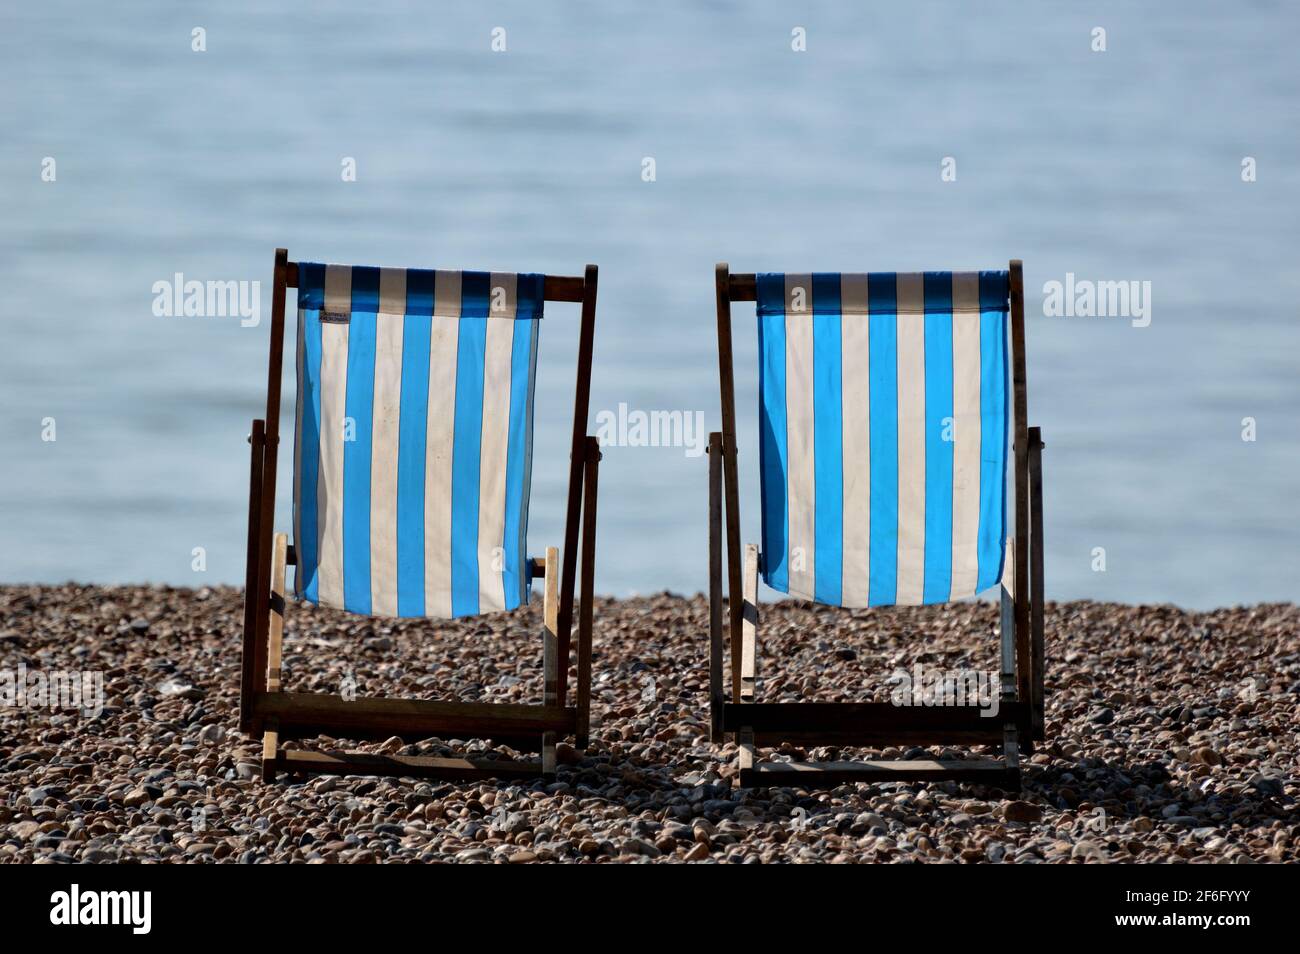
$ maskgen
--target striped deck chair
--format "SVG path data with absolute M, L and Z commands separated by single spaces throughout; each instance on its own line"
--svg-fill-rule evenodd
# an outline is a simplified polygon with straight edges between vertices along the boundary
M 583 749 L 589 732 L 592 585 L 599 448 L 586 433 L 598 270 L 589 264 L 583 277 L 375 268 L 290 262 L 282 248 L 276 251 L 266 420 L 253 421 L 249 524 L 240 708 L 240 730 L 263 740 L 262 778 L 270 782 L 277 772 L 410 775 L 436 778 L 533 777 L 554 775 L 556 738 L 570 734 Z M 294 595 L 323 607 L 372 616 L 450 618 L 518 608 L 528 602 L 533 578 L 544 580 L 543 700 L 535 705 L 351 697 L 284 691 L 281 662 L 286 566 L 295 566 Z M 564 548 L 548 548 L 539 560 L 526 551 L 537 341 L 545 301 L 582 303 Z M 284 749 L 281 741 L 322 735 L 347 739 L 488 738 L 515 748 L 541 750 L 541 760 L 461 759 Z M 298 288 L 297 402 L 294 422 L 293 539 L 273 533 L 286 289 Z M 580 530 L 582 590 L 578 618 L 576 705 L 569 706 L 567 681 Z
M 1041 439 L 1039 428 L 1027 428 L 1022 267 L 1014 260 L 1007 271 L 843 274 L 734 274 L 722 263 L 716 273 L 722 431 L 710 435 L 710 688 L 713 739 L 734 736 L 740 747 L 740 785 L 835 784 L 849 781 L 968 780 L 1019 788 L 1019 753 L 1044 736 Z M 962 599 L 1001 585 L 1001 651 L 998 707 L 969 704 L 911 707 L 889 703 L 756 703 L 759 574 L 770 588 L 798 598 L 841 608 L 930 604 Z M 731 319 L 731 301 L 756 301 L 759 346 L 761 545 L 740 546 Z M 756 748 L 783 744 L 810 747 L 982 744 L 1002 747 L 1002 758 L 839 762 L 757 761 Z M 725 696 L 723 671 L 723 503 L 724 499 L 731 668 L 730 702 Z M 1014 475 L 1014 534 L 1008 537 L 1006 489 L 1008 463 Z M 1008 424 L 1015 455 L 1008 461 Z

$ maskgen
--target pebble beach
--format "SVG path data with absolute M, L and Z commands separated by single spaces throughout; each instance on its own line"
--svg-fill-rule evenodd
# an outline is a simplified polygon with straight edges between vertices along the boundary
M 236 588 L 100 587 L 69 585 L 0 587 L 0 670 L 102 672 L 105 708 L 97 717 L 29 705 L 0 705 L 0 862 L 74 863 L 691 862 L 1294 863 L 1300 854 L 1296 767 L 1300 746 L 1300 608 L 1283 604 L 1189 612 L 1171 606 L 1047 603 L 1047 741 L 1023 762 L 1024 788 L 1017 794 L 958 784 L 847 785 L 825 790 L 735 788 L 737 751 L 708 741 L 706 600 L 669 595 L 597 601 L 594 624 L 592 745 L 584 754 L 562 745 L 556 781 L 453 783 L 366 777 L 259 780 L 260 741 L 240 736 L 237 721 L 242 592 Z M 337 693 L 346 679 L 361 694 L 527 703 L 541 700 L 540 599 L 519 612 L 452 622 L 366 619 L 292 603 L 286 618 L 285 688 Z M 888 673 L 918 664 L 948 670 L 996 670 L 997 610 L 987 602 L 849 612 L 790 601 L 761 607 L 760 701 L 863 701 L 889 698 Z M 474 740 L 432 739 L 411 746 L 396 740 L 355 745 L 346 740 L 303 740 L 300 747 L 368 747 L 407 754 L 516 753 Z M 942 750 L 790 750 L 778 758 L 932 757 Z

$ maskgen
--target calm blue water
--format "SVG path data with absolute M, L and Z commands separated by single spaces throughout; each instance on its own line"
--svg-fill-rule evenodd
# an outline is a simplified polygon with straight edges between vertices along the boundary
M 684 0 L 613 10 L 613 5 L 318 3 L 279 13 L 264 4 L 7 4 L 0 16 L 0 316 L 0 581 L 242 582 L 249 420 L 262 414 L 268 323 L 154 317 L 152 284 L 178 273 L 200 280 L 261 280 L 267 317 L 274 246 L 305 260 L 580 273 L 585 261 L 602 266 L 593 408 L 704 410 L 708 428 L 718 427 L 712 269 L 723 258 L 739 271 L 997 267 L 1018 256 L 1027 264 L 1030 418 L 1045 429 L 1048 596 L 1207 605 L 1297 599 L 1300 292 L 1300 78 L 1293 52 L 1300 11 L 1283 3 L 1051 4 L 699 4 Z M 705 586 L 706 463 L 673 448 L 610 447 L 602 467 L 598 586 L 603 592 L 698 591 Z M 531 536 L 534 550 L 559 540 L 577 307 L 553 307 L 543 332 Z M 1041 316 L 1042 285 L 1070 271 L 1085 279 L 1151 281 L 1152 323 Z M 758 537 L 754 319 L 737 305 L 736 341 L 746 538 Z M 1242 157 L 1256 157 L 1259 181 L 1241 182 Z M 357 182 L 341 182 L 342 157 L 357 160 Z M 807 28 L 807 52 L 790 50 L 794 26 Z M 1093 27 L 1107 29 L 1107 52 L 1090 50 Z M 957 159 L 957 181 L 940 181 L 943 157 Z M 507 52 L 491 52 L 491 30 L 505 27 Z M 191 51 L 192 28 L 206 29 L 207 52 Z M 207 572 L 191 571 L 196 546 L 207 549 Z M 656 159 L 657 182 L 641 181 L 645 156 Z M 1255 418 L 1258 440 L 1241 440 L 1243 417 Z M 56 159 L 57 181 L 40 179 L 45 156 Z M 40 439 L 45 417 L 56 419 L 57 441 Z M 1093 571 L 1093 548 L 1106 548 L 1106 572 Z

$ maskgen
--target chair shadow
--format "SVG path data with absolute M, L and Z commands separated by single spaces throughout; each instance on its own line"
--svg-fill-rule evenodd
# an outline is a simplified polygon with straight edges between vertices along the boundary
M 1273 820 L 1291 820 L 1295 811 L 1279 779 L 1261 778 L 1252 783 L 1244 783 L 1244 790 L 1223 796 L 1200 789 L 1205 779 L 1190 784 L 1177 782 L 1163 763 L 1151 761 L 1127 763 L 1089 758 L 1070 766 L 1044 766 L 1028 763 L 1023 766 L 1023 796 L 1061 810 L 1091 814 L 1099 818 L 1131 820 L 1147 818 L 1157 823 L 1178 819 L 1193 828 L 1185 819 L 1195 819 L 1199 827 L 1227 827 L 1240 821 L 1246 828 L 1263 827 Z M 1143 786 L 1150 791 L 1138 794 L 1137 787 Z
M 1018 793 L 978 784 L 954 782 L 891 782 L 866 788 L 864 797 L 907 791 L 919 793 L 926 790 L 947 796 L 992 802 L 1026 802 L 1074 816 L 1060 820 L 1103 834 L 1113 823 L 1146 818 L 1156 824 L 1171 824 L 1188 828 L 1212 827 L 1226 830 L 1237 823 L 1245 830 L 1268 827 L 1273 821 L 1292 821 L 1295 801 L 1285 794 L 1280 780 L 1264 778 L 1231 795 L 1203 794 L 1199 784 L 1178 783 L 1163 763 L 1110 761 L 1090 759 L 1071 765 L 1046 766 L 1022 762 L 1022 789 Z M 753 817 L 750 824 L 787 821 L 792 811 L 802 808 L 811 815 L 844 813 L 847 809 L 821 797 L 831 789 L 780 787 L 749 789 L 736 788 L 732 779 L 686 785 L 669 772 L 613 756 L 606 761 L 607 773 L 571 765 L 559 775 L 580 797 L 602 799 L 632 811 L 656 801 L 685 821 L 689 811 L 726 815 L 744 807 Z M 601 791 L 613 776 L 621 781 L 621 791 L 613 797 Z

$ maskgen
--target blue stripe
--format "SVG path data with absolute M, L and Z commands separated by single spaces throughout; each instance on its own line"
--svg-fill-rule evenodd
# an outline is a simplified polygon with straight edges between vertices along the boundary
M 511 363 L 509 431 L 507 448 L 503 583 L 506 609 L 514 609 L 527 599 L 527 575 L 523 566 L 526 553 L 526 485 L 529 479 L 529 446 L 528 435 L 531 431 L 531 386 L 536 336 L 539 323 L 535 320 L 517 320 L 514 324 Z M 540 276 L 519 275 L 517 285 L 517 314 L 534 314 L 534 299 L 541 298 Z
M 522 273 L 517 275 L 516 310 L 516 320 L 531 320 L 543 318 L 544 300 L 544 274 Z
M 785 275 L 781 273 L 758 273 L 756 277 L 756 305 L 758 317 L 779 316 L 785 317 Z
M 406 275 L 407 298 L 404 315 L 409 318 L 413 316 L 428 317 L 433 315 L 435 287 L 435 272 L 430 270 L 408 269 Z
M 353 267 L 346 378 L 345 413 L 351 428 L 345 429 L 343 479 L 342 526 L 344 609 L 368 615 L 371 611 L 370 546 L 371 472 L 376 325 L 379 285 L 379 270 L 375 268 Z
M 1005 270 L 987 270 L 979 272 L 979 292 L 981 313 L 993 311 L 1007 312 L 1009 308 L 1009 272 Z
M 300 310 L 296 324 L 295 339 L 297 346 L 295 356 L 295 377 L 296 389 L 295 393 L 294 434 L 294 468 L 291 479 L 294 511 L 293 512 L 290 544 L 295 547 L 301 534 L 300 512 L 301 490 L 299 482 L 301 478 L 301 469 L 298 463 L 302 448 L 303 438 L 301 432 L 302 406 L 307 392 L 304 389 L 304 359 L 305 319 Z M 305 572 L 300 558 L 295 564 L 293 590 L 295 597 L 302 598 L 305 581 Z
M 868 277 L 869 319 L 869 343 L 871 527 L 869 606 L 891 605 L 895 602 L 897 582 L 898 484 L 897 336 L 897 311 L 896 276 L 892 273 L 871 273 Z
M 432 272 L 409 270 L 407 277 L 407 303 L 403 326 L 402 378 L 400 392 L 396 535 L 398 610 L 400 616 L 423 616 L 425 612 L 425 570 L 424 553 L 426 452 L 430 353 L 434 286 Z
M 314 603 L 318 603 L 318 571 L 319 551 L 318 496 L 320 438 L 320 371 L 322 352 L 320 309 L 323 305 L 324 266 L 312 263 L 299 263 L 299 304 L 302 311 L 303 340 L 300 344 L 303 357 L 303 380 L 299 382 L 298 400 L 303 403 L 299 455 L 299 510 L 298 529 L 301 536 L 294 542 L 299 561 L 295 574 L 296 585 L 303 598 Z
M 318 311 L 324 308 L 324 293 L 325 265 L 320 263 L 300 262 L 298 266 L 298 306 L 300 310 Z
M 531 484 L 531 470 L 533 454 L 533 436 L 534 402 L 538 346 L 542 300 L 539 296 L 532 329 L 529 362 L 529 383 L 526 408 L 527 428 L 525 434 L 525 473 L 523 483 L 523 493 L 520 505 L 520 551 L 524 561 L 523 603 L 529 602 L 533 575 L 532 564 L 527 557 L 527 531 L 529 512 Z
M 815 511 L 815 554 L 814 573 L 816 601 L 831 605 L 841 604 L 843 563 L 843 438 L 841 276 L 837 273 L 817 273 L 812 276 L 813 328 Z
M 1006 532 L 1006 464 L 1009 402 L 1007 398 L 1006 323 L 1008 285 L 1005 272 L 982 272 L 980 276 L 981 416 L 981 468 L 977 592 L 993 586 L 1002 576 Z
M 786 417 L 786 351 L 784 306 L 785 292 L 784 274 L 763 272 L 757 276 L 758 326 L 760 365 L 760 473 L 762 508 L 762 570 L 765 583 L 777 591 L 788 592 L 787 426 Z
M 490 272 L 464 271 L 462 275 L 462 297 L 460 314 L 462 318 L 471 317 L 487 317 L 489 313 L 490 279 Z
M 480 501 L 480 470 L 485 350 L 489 287 L 488 272 L 464 272 L 462 276 L 462 310 L 459 324 L 452 471 L 451 564 L 452 616 L 476 615 L 479 611 L 478 532 Z
M 925 433 L 925 547 L 923 603 L 948 602 L 951 592 L 952 527 L 953 513 L 953 353 L 952 272 L 926 272 L 924 278 L 925 317 L 924 321 L 925 395 L 926 428 Z
M 380 269 L 376 267 L 360 266 L 352 266 L 350 309 L 352 313 L 377 313 L 379 308 Z

